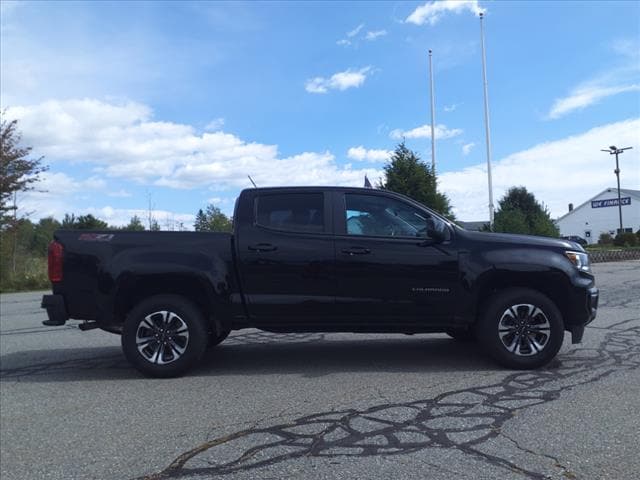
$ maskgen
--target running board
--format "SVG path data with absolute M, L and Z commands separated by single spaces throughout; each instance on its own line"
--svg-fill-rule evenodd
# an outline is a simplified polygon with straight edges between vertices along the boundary
M 84 331 L 95 329 L 100 327 L 99 326 L 97 322 L 86 322 L 78 325 L 78 328 L 83 331 Z

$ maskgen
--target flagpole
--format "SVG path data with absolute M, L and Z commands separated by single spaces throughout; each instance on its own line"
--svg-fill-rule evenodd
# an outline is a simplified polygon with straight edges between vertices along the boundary
M 430 86 L 431 113 L 431 149 L 432 165 L 432 169 L 435 173 L 436 166 L 435 143 L 435 116 L 434 93 L 434 82 L 432 66 L 432 51 L 433 50 L 429 49 L 429 64 Z
M 486 135 L 487 172 L 488 178 L 489 206 L 489 220 L 491 229 L 493 229 L 494 219 L 494 210 L 492 184 L 491 157 L 490 124 L 489 116 L 488 87 L 486 69 L 486 62 L 485 45 L 483 21 L 484 16 L 481 12 L 479 15 L 480 19 L 481 44 L 482 56 L 483 88 L 484 86 L 484 111 Z

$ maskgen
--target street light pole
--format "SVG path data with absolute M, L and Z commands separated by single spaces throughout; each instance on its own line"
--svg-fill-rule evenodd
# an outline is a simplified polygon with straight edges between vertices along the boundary
M 616 159 L 616 168 L 614 172 L 617 178 L 617 193 L 618 197 L 619 217 L 619 233 L 623 233 L 622 206 L 621 202 L 620 181 L 620 177 L 619 160 L 618 156 L 626 150 L 631 149 L 633 147 L 618 148 L 615 146 L 611 146 L 606 150 L 600 150 L 606 152 L 612 155 L 615 155 Z
M 433 50 L 429 49 L 429 63 L 430 85 L 430 91 L 431 113 L 431 145 L 432 167 L 434 173 L 436 168 L 435 143 L 435 116 L 434 93 L 434 82 L 432 64 L 432 51 Z
M 490 124 L 489 116 L 488 87 L 486 69 L 486 61 L 485 46 L 483 22 L 484 15 L 481 13 L 479 14 L 480 20 L 481 41 L 482 59 L 483 85 L 484 89 L 484 115 L 485 119 L 486 141 L 487 167 L 489 199 L 490 228 L 493 229 L 494 219 L 494 209 L 492 183 L 491 158 Z

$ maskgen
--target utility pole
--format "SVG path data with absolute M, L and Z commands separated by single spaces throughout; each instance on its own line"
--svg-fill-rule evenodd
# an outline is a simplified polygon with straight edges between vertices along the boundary
M 431 147 L 432 169 L 435 174 L 436 166 L 435 143 L 435 115 L 434 92 L 434 82 L 432 64 L 432 51 L 433 50 L 429 49 L 429 64 L 430 86 L 431 115 Z
M 12 262 L 12 271 L 15 276 L 16 273 L 16 268 L 17 246 L 18 229 L 17 216 L 17 189 L 13 194 L 13 239 Z
M 617 193 L 618 197 L 619 217 L 619 233 L 623 233 L 622 207 L 621 201 L 620 184 L 620 176 L 619 161 L 618 156 L 626 150 L 634 148 L 632 147 L 618 148 L 615 146 L 610 146 L 609 149 L 604 149 L 600 151 L 607 152 L 616 157 L 616 168 L 614 172 L 617 178 Z
M 492 183 L 491 158 L 490 124 L 489 115 L 488 88 L 486 69 L 486 59 L 483 20 L 485 14 L 479 13 L 480 21 L 481 44 L 482 56 L 482 68 L 483 76 L 484 98 L 484 115 L 485 119 L 486 141 L 487 167 L 488 182 L 489 204 L 490 228 L 493 229 L 494 219 L 494 209 Z

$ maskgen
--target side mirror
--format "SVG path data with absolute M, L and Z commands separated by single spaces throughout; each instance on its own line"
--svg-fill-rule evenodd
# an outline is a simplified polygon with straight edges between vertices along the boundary
M 443 231 L 434 229 L 429 231 L 428 230 L 428 234 L 431 239 L 433 239 L 434 243 L 441 243 L 447 240 L 448 236 L 445 231 Z
M 430 243 L 441 243 L 445 241 L 449 238 L 449 233 L 447 227 L 441 222 L 437 223 L 433 218 L 428 218 L 426 224 L 426 229 L 427 241 L 430 241 Z

